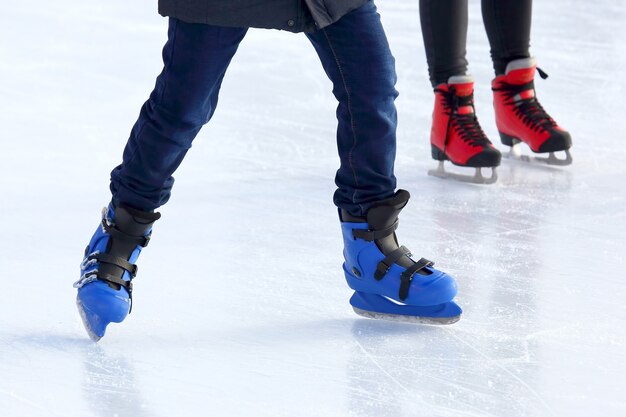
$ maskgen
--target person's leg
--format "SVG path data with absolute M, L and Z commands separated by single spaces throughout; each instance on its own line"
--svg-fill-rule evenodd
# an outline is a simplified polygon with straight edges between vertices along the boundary
M 482 16 L 490 45 L 493 64 L 496 75 L 504 74 L 507 65 L 510 61 L 530 57 L 529 51 L 532 14 L 532 0 L 482 0 Z
M 496 124 L 503 144 L 512 148 L 509 156 L 518 157 L 517 143 L 524 142 L 536 153 L 550 153 L 549 158 L 540 158 L 551 164 L 568 165 L 573 161 L 568 149 L 573 145 L 570 134 L 558 125 L 537 100 L 534 82 L 535 73 L 537 69 L 535 59 L 530 57 L 529 49 L 532 14 L 532 0 L 482 0 L 483 19 L 491 47 L 491 53 L 496 77 L 492 83 Z M 557 159 L 553 154 L 559 151 L 565 151 L 565 159 Z
M 468 21 L 468 0 L 420 0 L 420 19 L 431 83 L 434 89 L 435 97 L 431 133 L 431 156 L 440 163 L 436 170 L 430 170 L 429 174 L 444 178 L 452 178 L 464 181 L 483 183 L 494 183 L 497 177 L 494 170 L 490 178 L 483 177 L 480 168 L 498 166 L 500 162 L 500 153 L 493 147 L 480 126 L 475 113 L 473 95 L 474 86 L 473 79 L 467 72 L 466 48 Z M 477 168 L 474 175 L 461 175 L 446 171 L 443 164 L 447 159 L 456 165 Z
M 468 63 L 466 59 L 466 46 L 468 23 L 468 0 L 420 0 L 419 5 L 421 26 L 431 83 L 433 88 L 442 83 L 447 83 L 450 77 L 466 74 Z
M 355 216 L 363 216 L 372 203 L 393 196 L 396 186 L 394 173 L 397 115 L 394 101 L 397 96 L 395 65 L 379 16 L 373 3 L 369 3 L 350 13 L 332 25 L 307 35 L 317 52 L 328 76 L 333 83 L 333 92 L 339 103 L 337 109 L 338 128 L 337 133 L 338 150 L 341 164 L 335 179 L 338 188 L 334 196 L 335 204 Z
M 168 40 L 163 50 L 164 67 L 157 79 L 155 88 L 142 108 L 138 119 L 133 128 L 124 152 L 122 163 L 111 172 L 111 188 L 114 206 L 123 203 L 142 210 L 153 210 L 167 202 L 174 182 L 173 173 L 180 164 L 202 126 L 210 120 L 216 107 L 221 83 L 228 66 L 247 30 L 242 28 L 229 28 L 187 23 L 171 18 L 168 34 Z
M 344 271 L 348 284 L 355 292 L 350 302 L 357 313 L 369 317 L 448 323 L 458 320 L 461 310 L 452 300 L 456 293 L 456 285 L 450 276 L 433 268 L 431 262 L 424 259 L 414 262 L 407 248 L 399 246 L 395 231 L 398 224 L 398 216 L 409 200 L 409 192 L 402 190 L 395 192 L 396 180 L 393 171 L 395 155 L 397 117 L 394 102 L 397 95 L 395 65 L 378 13 L 373 2 L 369 3 L 351 12 L 332 25 L 308 35 L 318 54 L 325 70 L 333 85 L 333 92 L 339 102 L 337 110 L 338 126 L 337 138 L 341 165 L 336 177 L 338 189 L 333 200 L 340 209 L 340 218 L 344 242 Z M 403 304 L 392 303 L 388 298 L 394 299 Z
M 81 278 L 73 285 L 78 289 L 77 300 L 78 309 L 90 337 L 96 341 L 103 336 L 109 323 L 123 321 L 130 311 L 132 304 L 132 281 L 137 271 L 136 262 L 141 251 L 149 242 L 153 223 L 161 216 L 151 211 L 167 202 L 174 181 L 171 175 L 180 164 L 199 130 L 211 118 L 217 103 L 220 86 L 226 70 L 240 42 L 245 35 L 247 29 L 225 28 L 199 24 L 190 24 L 170 18 L 168 40 L 163 51 L 164 69 L 157 79 L 156 86 L 149 99 L 143 106 L 124 151 L 122 164 L 114 169 L 111 176 L 112 203 L 103 212 L 102 220 L 86 249 L 81 267 Z

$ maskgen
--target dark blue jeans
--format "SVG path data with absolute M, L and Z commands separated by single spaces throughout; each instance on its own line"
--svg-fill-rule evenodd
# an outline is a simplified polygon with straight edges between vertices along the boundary
M 172 175 L 180 164 L 202 126 L 210 120 L 216 108 L 221 83 L 230 62 L 247 31 L 245 28 L 230 28 L 188 23 L 170 18 L 167 42 L 163 50 L 164 68 L 149 99 L 143 106 L 124 151 L 122 163 L 111 172 L 111 188 L 114 204 L 124 203 L 143 210 L 153 210 L 167 202 L 174 182 Z M 395 157 L 397 116 L 394 101 L 397 96 L 395 66 L 375 5 L 371 2 L 345 16 L 333 25 L 307 35 L 317 52 L 324 68 L 333 85 L 333 92 L 339 103 L 337 110 L 338 127 L 337 142 L 341 164 L 336 176 L 337 191 L 334 196 L 334 204 L 356 216 L 363 216 L 372 203 L 392 196 L 397 185 L 393 170 Z

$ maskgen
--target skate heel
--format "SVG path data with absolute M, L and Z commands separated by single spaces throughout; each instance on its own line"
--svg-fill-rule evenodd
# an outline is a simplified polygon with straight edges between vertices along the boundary
M 439 150 L 436 146 L 431 144 L 431 150 L 432 158 L 435 160 L 439 161 L 443 161 L 448 160 L 448 159 L 443 151 Z
M 521 142 L 520 140 L 514 137 L 513 137 L 501 132 L 499 132 L 502 144 L 511 147 Z

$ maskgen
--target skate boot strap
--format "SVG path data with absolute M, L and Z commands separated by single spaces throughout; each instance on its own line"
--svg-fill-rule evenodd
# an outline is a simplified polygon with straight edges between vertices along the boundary
M 129 272 L 131 279 L 136 277 L 138 269 L 138 266 L 129 262 L 122 257 L 112 255 L 105 253 L 99 253 L 88 256 L 88 260 L 94 259 L 102 263 L 112 264 Z M 120 283 L 117 280 L 113 283 Z M 127 281 L 121 280 L 125 283 Z
M 353 229 L 352 231 L 355 239 L 362 239 L 369 242 L 381 239 L 388 236 L 392 235 L 398 227 L 399 222 L 397 218 L 394 223 L 386 228 L 374 230 Z
M 415 274 L 426 267 L 433 266 L 434 263 L 424 258 L 422 258 L 412 266 L 406 270 L 401 274 L 401 283 L 399 293 L 399 297 L 402 301 L 407 298 L 409 291 L 410 285 L 412 281 Z
M 386 274 L 394 263 L 404 256 L 411 256 L 411 251 L 404 246 L 402 246 L 388 254 L 383 260 L 378 263 L 374 276 L 377 281 L 380 281 Z
M 151 235 L 151 232 L 144 236 L 134 236 L 123 232 L 112 225 L 108 223 L 107 219 L 102 219 L 102 226 L 106 232 L 108 234 L 112 237 L 131 243 L 135 243 L 143 248 L 147 247 L 149 243 Z
M 129 315 L 132 311 L 132 304 L 133 306 L 132 297 L 133 287 L 132 280 L 136 277 L 138 269 L 137 265 L 131 263 L 121 257 L 112 255 L 105 253 L 95 253 L 86 258 L 89 260 L 95 259 L 99 262 L 113 265 L 128 271 L 130 275 L 129 281 L 124 280 L 123 278 L 96 270 L 94 275 L 99 280 L 105 281 L 125 288 L 129 295 L 130 306 L 129 311 Z
M 99 280 L 125 288 L 128 292 L 130 301 L 129 314 L 132 312 L 133 300 L 132 296 L 133 288 L 132 280 L 136 277 L 138 269 L 137 265 L 128 262 L 125 257 L 111 254 L 98 252 L 90 255 L 87 260 L 95 260 L 102 264 L 111 265 L 129 273 L 129 281 L 123 279 L 124 273 L 117 273 L 113 274 L 111 268 L 98 268 L 94 274 Z M 119 229 L 113 224 L 108 221 L 105 216 L 102 221 L 102 227 L 110 237 L 108 238 L 132 246 L 136 245 L 145 248 L 149 243 L 151 235 L 151 231 L 144 236 L 138 236 L 129 234 Z M 102 269 L 108 270 L 108 272 L 102 271 Z
M 96 275 L 97 279 L 119 285 L 120 287 L 124 287 L 127 291 L 129 295 L 129 299 L 131 303 L 131 310 L 129 313 L 132 311 L 132 290 L 133 286 L 132 281 L 126 281 L 121 278 L 111 275 L 107 274 L 97 273 Z

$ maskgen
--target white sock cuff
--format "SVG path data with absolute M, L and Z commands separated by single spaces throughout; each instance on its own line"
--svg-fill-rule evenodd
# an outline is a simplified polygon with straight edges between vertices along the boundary
M 511 71 L 519 69 L 523 69 L 532 68 L 530 67 L 536 66 L 536 59 L 533 57 L 529 57 L 531 58 L 526 58 L 514 60 L 508 63 L 506 67 L 505 74 L 507 74 Z

